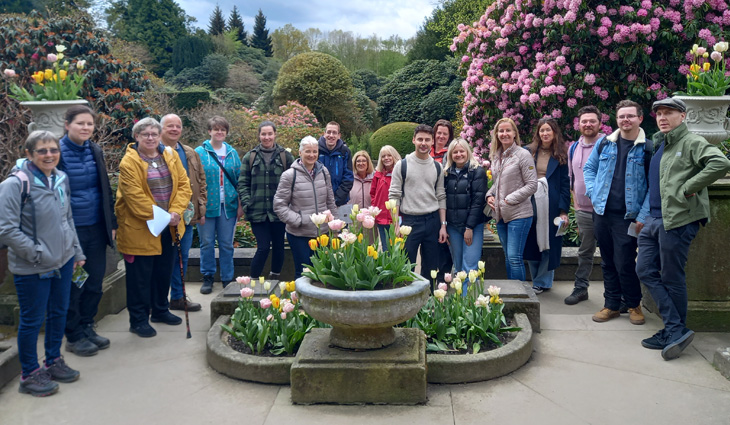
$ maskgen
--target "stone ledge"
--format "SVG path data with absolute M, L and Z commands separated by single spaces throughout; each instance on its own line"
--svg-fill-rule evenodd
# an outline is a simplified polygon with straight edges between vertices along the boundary
M 725 377 L 730 381 L 730 347 L 723 348 L 718 348 L 714 355 L 713 362 L 713 366 Z
M 522 367 L 530 358 L 532 351 L 532 328 L 526 314 L 519 313 L 514 316 L 518 327 L 523 328 L 518 333 L 516 338 L 507 344 L 497 349 L 476 354 L 458 355 L 434 354 L 427 354 L 427 360 L 428 367 L 427 378 L 429 383 L 448 384 L 474 382 L 489 380 L 506 375 Z
M 448 355 L 426 354 L 427 370 L 427 379 L 429 383 L 457 383 L 483 381 L 505 375 L 518 369 L 528 361 L 532 352 L 532 328 L 526 314 L 519 313 L 514 316 L 518 327 L 523 328 L 514 340 L 498 349 L 473 355 Z M 263 357 L 245 354 L 235 351 L 224 342 L 223 338 L 228 336 L 219 326 L 229 322 L 230 316 L 225 315 L 219 317 L 208 332 L 207 341 L 207 360 L 210 367 L 222 374 L 232 378 L 268 384 L 290 384 L 290 368 L 294 362 L 295 357 Z
M 19 359 L 19 354 L 16 346 L 7 341 L 3 342 L 0 342 L 0 389 L 21 373 L 21 365 Z

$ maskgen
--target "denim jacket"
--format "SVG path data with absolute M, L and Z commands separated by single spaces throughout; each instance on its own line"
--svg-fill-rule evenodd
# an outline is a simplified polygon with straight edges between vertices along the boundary
M 211 155 L 216 155 L 214 150 L 209 140 L 206 140 L 203 144 L 194 149 L 199 155 L 205 174 L 207 193 L 206 217 L 218 217 L 222 215 L 220 208 L 221 203 L 225 203 L 226 217 L 236 217 L 239 203 L 239 198 L 237 187 L 233 185 L 225 175 L 223 177 L 225 200 L 221 201 L 219 192 L 220 190 L 220 168 L 215 160 Z M 238 182 L 241 166 L 241 162 L 235 149 L 227 143 L 223 142 L 226 147 L 226 157 L 223 165 L 228 173 L 233 178 L 234 182 Z
M 590 198 L 596 214 L 603 215 L 610 190 L 616 164 L 617 148 L 617 143 L 619 135 L 619 130 L 606 137 L 606 143 L 603 148 L 599 159 L 598 148 L 599 144 L 593 149 L 583 169 L 586 188 L 586 196 Z M 645 174 L 644 161 L 644 146 L 646 139 L 644 131 L 640 129 L 639 135 L 628 153 L 625 180 L 625 198 L 626 214 L 623 218 L 643 222 L 646 214 L 642 209 L 645 199 L 648 195 L 648 182 Z

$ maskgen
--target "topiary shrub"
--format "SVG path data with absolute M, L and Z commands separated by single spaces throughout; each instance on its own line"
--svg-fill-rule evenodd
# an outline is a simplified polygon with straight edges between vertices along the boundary
M 210 92 L 203 90 L 198 91 L 187 91 L 172 93 L 173 97 L 172 98 L 173 103 L 176 109 L 190 109 L 194 108 L 198 106 L 199 102 L 205 102 L 210 100 Z
M 386 125 L 378 130 L 371 136 L 370 143 L 373 159 L 377 158 L 382 147 L 386 145 L 391 145 L 399 152 L 402 157 L 414 151 L 414 146 L 412 142 L 413 138 L 413 132 L 418 124 L 410 122 L 397 122 Z

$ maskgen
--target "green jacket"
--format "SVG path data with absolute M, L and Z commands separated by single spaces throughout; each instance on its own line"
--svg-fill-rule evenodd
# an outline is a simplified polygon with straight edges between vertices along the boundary
M 273 201 L 281 176 L 294 162 L 293 155 L 278 144 L 275 144 L 275 149 L 271 157 L 271 162 L 266 165 L 260 144 L 244 155 L 242 162 L 242 167 L 238 185 L 241 203 L 247 222 L 264 222 L 268 218 L 272 222 L 280 222 L 273 209 Z M 282 164 L 281 152 L 285 155 L 286 164 Z M 251 156 L 255 152 L 253 163 L 251 163 Z
M 662 142 L 666 142 L 660 165 L 660 190 L 663 224 L 666 231 L 703 219 L 710 220 L 710 207 L 707 187 L 730 171 L 730 162 L 717 147 L 709 143 L 703 138 L 688 131 L 686 124 L 684 122 L 666 134 L 658 132 L 654 135 L 655 148 L 659 146 Z M 648 211 L 649 195 L 645 201 L 644 207 Z

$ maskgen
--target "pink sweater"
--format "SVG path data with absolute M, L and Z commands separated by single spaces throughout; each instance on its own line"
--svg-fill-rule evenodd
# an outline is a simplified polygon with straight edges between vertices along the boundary
M 591 212 L 593 211 L 591 200 L 585 195 L 586 191 L 583 169 L 595 144 L 585 144 L 582 135 L 578 141 L 578 145 L 574 151 L 572 161 L 569 162 L 569 174 L 572 182 L 574 178 L 573 186 L 574 206 L 576 210 Z M 597 140 L 601 140 L 606 135 L 601 133 Z

